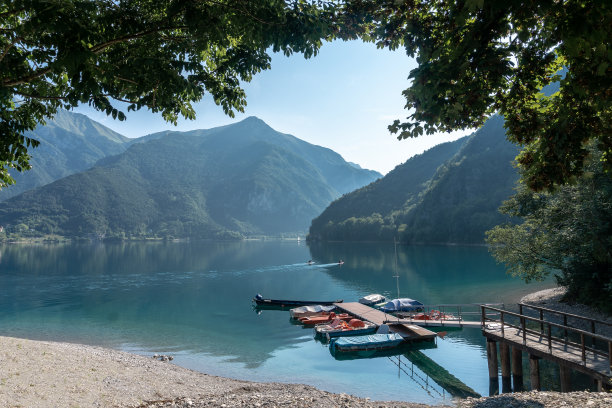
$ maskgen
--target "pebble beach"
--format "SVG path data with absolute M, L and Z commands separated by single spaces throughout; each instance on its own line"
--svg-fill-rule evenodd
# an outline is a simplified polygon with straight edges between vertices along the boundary
M 345 394 L 334 394 L 301 384 L 269 383 L 248 382 L 213 376 L 183 368 L 151 356 L 141 356 L 104 348 L 75 344 L 0 337 L 0 407 L 246 407 L 403 407 L 424 408 L 428 405 L 390 401 L 374 401 Z M 523 392 L 492 397 L 474 398 L 454 401 L 457 408 L 535 407 L 612 407 L 612 394 L 588 392 L 559 393 L 551 392 Z M 582 305 L 568 305 L 560 303 L 561 289 L 551 289 L 526 296 L 520 301 L 612 321 L 609 317 L 598 314 Z

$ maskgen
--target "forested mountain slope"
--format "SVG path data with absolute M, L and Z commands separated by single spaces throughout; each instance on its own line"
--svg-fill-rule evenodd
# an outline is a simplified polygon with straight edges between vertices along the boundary
M 438 167 L 455 155 L 468 138 L 464 137 L 456 141 L 441 144 L 411 158 L 403 164 L 398 166 L 384 177 L 362 188 L 345 195 L 331 203 L 322 214 L 313 220 L 310 231 L 313 238 L 323 231 L 328 223 L 336 224 L 345 220 L 354 218 L 363 220 L 375 213 L 388 216 L 392 213 L 414 203 L 420 193 L 435 174 Z M 333 238 L 342 240 L 342 237 L 338 236 Z
M 61 110 L 45 126 L 40 126 L 26 135 L 40 141 L 40 145 L 36 148 L 30 150 L 32 169 L 24 172 L 13 171 L 11 175 L 16 180 L 16 184 L 0 190 L 0 201 L 4 200 L 36 187 L 44 185 L 66 176 L 88 169 L 100 159 L 107 156 L 122 153 L 128 146 L 129 139 L 90 119 L 84 115 Z
M 56 234 L 65 236 L 130 237 L 179 237 L 220 238 L 305 231 L 313 217 L 320 213 L 332 200 L 355 186 L 360 187 L 379 177 L 379 173 L 356 168 L 328 149 L 311 145 L 291 136 L 278 133 L 257 118 L 249 118 L 236 124 L 208 130 L 187 132 L 167 132 L 147 137 L 148 141 L 131 145 L 124 153 L 102 159 L 90 170 L 68 177 L 0 203 L 0 225 L 20 225 L 32 234 Z
M 518 175 L 511 162 L 518 152 L 518 148 L 506 140 L 501 116 L 492 116 L 483 127 L 469 137 L 435 147 L 418 156 L 412 158 L 377 182 L 342 197 L 331 204 L 320 216 L 313 220 L 310 230 L 309 240 L 358 240 L 371 241 L 396 239 L 408 243 L 483 243 L 485 231 L 506 220 L 497 210 L 501 203 L 510 196 Z

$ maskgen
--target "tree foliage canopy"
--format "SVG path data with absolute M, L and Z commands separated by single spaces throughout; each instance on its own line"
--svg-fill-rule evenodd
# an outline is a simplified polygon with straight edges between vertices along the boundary
M 496 227 L 487 233 L 487 241 L 495 258 L 506 265 L 511 273 L 526 280 L 540 280 L 553 272 L 559 283 L 568 288 L 567 298 L 587 304 L 592 304 L 611 312 L 610 300 L 612 296 L 612 180 L 603 170 L 600 154 L 595 154 L 586 164 L 586 171 L 576 184 L 563 186 L 553 193 L 535 193 L 521 184 L 516 194 L 502 205 L 502 212 L 513 216 L 522 217 L 524 221 L 519 225 L 506 225 Z
M 416 57 L 419 66 L 410 72 L 411 86 L 403 92 L 410 115 L 403 123 L 398 120 L 389 128 L 399 139 L 480 126 L 491 113 L 497 111 L 504 116 L 509 140 L 524 147 L 518 158 L 526 183 L 534 190 L 551 189 L 557 183 L 563 183 L 580 174 L 587 155 L 586 143 L 592 139 L 596 140 L 608 169 L 612 169 L 612 109 L 610 100 L 612 95 L 612 3 L 605 0 L 550 0 L 527 2 L 520 0 L 436 0 L 349 0 L 347 4 L 345 30 L 347 36 L 360 36 L 392 49 L 404 46 L 408 54 Z M 543 86 L 560 80 L 560 91 L 548 97 L 540 92 Z M 564 66 L 568 73 L 562 78 L 558 73 Z
M 117 101 L 128 102 L 128 111 L 146 107 L 174 123 L 179 116 L 194 118 L 193 102 L 200 100 L 207 91 L 228 115 L 242 110 L 247 102 L 239 81 L 247 81 L 257 72 L 270 67 L 270 52 L 301 53 L 307 57 L 315 55 L 323 40 L 360 38 L 393 49 L 403 46 L 419 65 L 410 73 L 411 85 L 404 93 L 409 114 L 405 121 L 397 121 L 389 127 L 400 139 L 438 132 L 477 127 L 496 110 L 505 117 L 509 140 L 524 147 L 518 158 L 527 185 L 534 190 L 551 189 L 581 174 L 587 155 L 586 142 L 596 139 L 607 169 L 612 169 L 612 48 L 612 5 L 606 0 L 545 0 L 536 2 L 483 0 L 317 0 L 7 0 L 0 4 L 0 186 L 10 183 L 9 168 L 29 168 L 27 148 L 38 143 L 23 134 L 54 114 L 58 107 L 70 108 L 84 102 L 120 120 L 126 115 L 117 108 Z M 540 91 L 544 86 L 560 80 L 560 91 L 546 97 Z M 563 78 L 557 73 L 564 67 L 568 70 Z
M 120 120 L 126 117 L 117 107 L 117 101 L 128 102 L 128 111 L 146 107 L 153 112 L 160 112 L 167 121 L 176 122 L 179 116 L 195 118 L 192 102 L 199 101 L 207 91 L 228 115 L 243 110 L 246 100 L 240 81 L 249 81 L 253 74 L 270 67 L 270 51 L 288 54 L 297 52 L 309 57 L 316 54 L 322 39 L 330 35 L 329 14 L 333 11 L 325 2 L 270 0 L 247 1 L 219 0 L 5 0 L 0 5 L 0 188 L 13 181 L 8 172 L 11 167 L 20 170 L 29 168 L 27 148 L 39 143 L 23 134 L 54 114 L 59 107 L 69 108 L 85 103 Z

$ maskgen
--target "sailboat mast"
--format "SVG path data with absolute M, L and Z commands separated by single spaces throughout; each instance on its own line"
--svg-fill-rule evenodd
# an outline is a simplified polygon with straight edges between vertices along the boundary
M 397 243 L 394 237 L 394 247 L 395 263 L 395 267 L 394 267 L 396 282 L 397 292 L 397 296 L 398 300 L 400 298 L 399 283 L 399 277 L 397 269 L 398 260 L 397 257 Z

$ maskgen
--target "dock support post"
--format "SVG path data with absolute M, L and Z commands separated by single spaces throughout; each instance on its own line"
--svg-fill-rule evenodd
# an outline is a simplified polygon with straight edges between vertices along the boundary
M 541 390 L 540 379 L 539 366 L 539 362 L 540 358 L 536 356 L 530 354 L 529 357 L 530 368 L 530 372 L 531 390 L 535 390 L 539 391 Z
M 570 392 L 571 390 L 571 369 L 566 365 L 560 363 L 559 366 L 560 374 L 560 378 L 561 392 Z
M 512 347 L 512 371 L 513 383 L 514 389 L 513 387 L 514 392 L 521 392 L 524 390 L 523 379 L 522 355 L 522 351 L 516 347 Z
M 594 382 L 596 389 L 597 392 L 611 392 L 612 390 L 612 386 L 608 385 L 610 383 L 601 379 L 594 379 Z
M 502 375 L 502 393 L 508 393 L 512 391 L 511 384 L 511 375 L 510 352 L 510 348 L 507 342 L 501 342 L 499 346 L 500 350 L 501 369 Z
M 488 363 L 489 377 L 490 383 L 489 392 L 490 396 L 497 395 L 499 394 L 498 365 L 497 350 L 497 346 L 496 342 L 490 339 L 487 339 L 487 353 Z

